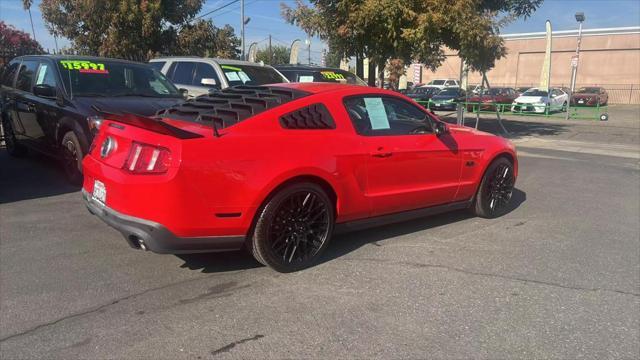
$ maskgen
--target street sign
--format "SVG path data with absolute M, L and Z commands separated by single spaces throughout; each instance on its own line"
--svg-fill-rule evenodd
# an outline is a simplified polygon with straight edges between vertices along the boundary
M 413 83 L 416 84 L 420 83 L 421 81 L 421 76 L 422 68 L 421 64 L 413 64 Z

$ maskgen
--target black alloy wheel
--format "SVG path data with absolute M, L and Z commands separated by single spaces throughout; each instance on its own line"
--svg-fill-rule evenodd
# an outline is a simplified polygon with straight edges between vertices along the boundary
M 82 170 L 82 166 L 83 152 L 77 137 L 73 131 L 68 131 L 64 136 L 61 143 L 63 156 L 62 160 L 65 173 L 69 182 L 74 185 L 80 185 L 83 179 Z
M 503 215 L 508 209 L 508 205 L 512 196 L 515 183 L 515 177 L 513 165 L 508 159 L 502 157 L 495 160 L 486 171 L 475 199 L 475 212 L 478 216 L 486 218 L 494 218 Z
M 319 257 L 328 244 L 334 226 L 334 209 L 333 204 L 321 187 L 312 183 L 299 183 L 285 188 L 272 197 L 264 207 L 257 220 L 251 244 L 254 255 L 258 261 L 280 272 L 288 272 L 300 270 L 311 266 Z

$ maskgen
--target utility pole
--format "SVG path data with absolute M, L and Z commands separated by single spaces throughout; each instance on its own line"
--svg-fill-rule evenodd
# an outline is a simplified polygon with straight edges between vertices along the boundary
M 246 60 L 245 55 L 245 26 L 244 5 L 244 0 L 240 0 L 241 5 L 240 9 L 241 15 L 241 54 L 242 60 Z
M 29 14 L 32 30 L 33 40 L 36 41 L 37 41 L 36 39 L 34 26 L 30 9 L 30 5 L 28 9 L 27 9 Z
M 272 43 L 272 37 L 270 33 L 269 35 L 269 40 L 268 44 L 269 54 L 269 64 L 272 65 L 273 63 Z

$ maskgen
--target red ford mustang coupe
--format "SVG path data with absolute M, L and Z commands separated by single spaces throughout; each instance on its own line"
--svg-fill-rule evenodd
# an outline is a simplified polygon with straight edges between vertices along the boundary
M 131 247 L 162 253 L 185 253 L 247 249 L 262 263 L 282 272 L 295 271 L 312 265 L 327 246 L 334 231 L 355 229 L 458 209 L 471 208 L 478 216 L 492 218 L 506 212 L 517 174 L 517 159 L 514 146 L 505 139 L 468 128 L 446 124 L 407 97 L 393 92 L 375 88 L 325 83 L 293 83 L 259 87 L 240 86 L 202 96 L 161 112 L 154 119 L 125 114 L 105 116 L 89 155 L 84 160 L 83 195 L 90 212 L 121 232 Z

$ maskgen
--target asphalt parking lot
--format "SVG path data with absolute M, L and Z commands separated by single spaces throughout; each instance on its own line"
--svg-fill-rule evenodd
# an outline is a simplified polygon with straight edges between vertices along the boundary
M 66 185 L 61 171 L 47 159 L 35 155 L 16 161 L 0 150 L 0 358 L 35 358 L 353 358 L 640 358 L 640 126 L 639 107 L 619 107 L 608 122 L 551 120 L 538 118 L 510 119 L 505 122 L 520 150 L 520 172 L 510 213 L 493 221 L 473 217 L 464 211 L 338 236 L 331 244 L 320 265 L 298 273 L 282 275 L 259 265 L 247 254 L 156 255 L 130 249 L 118 233 L 85 211 L 78 189 Z M 479 128 L 496 132 L 495 121 L 486 116 Z

